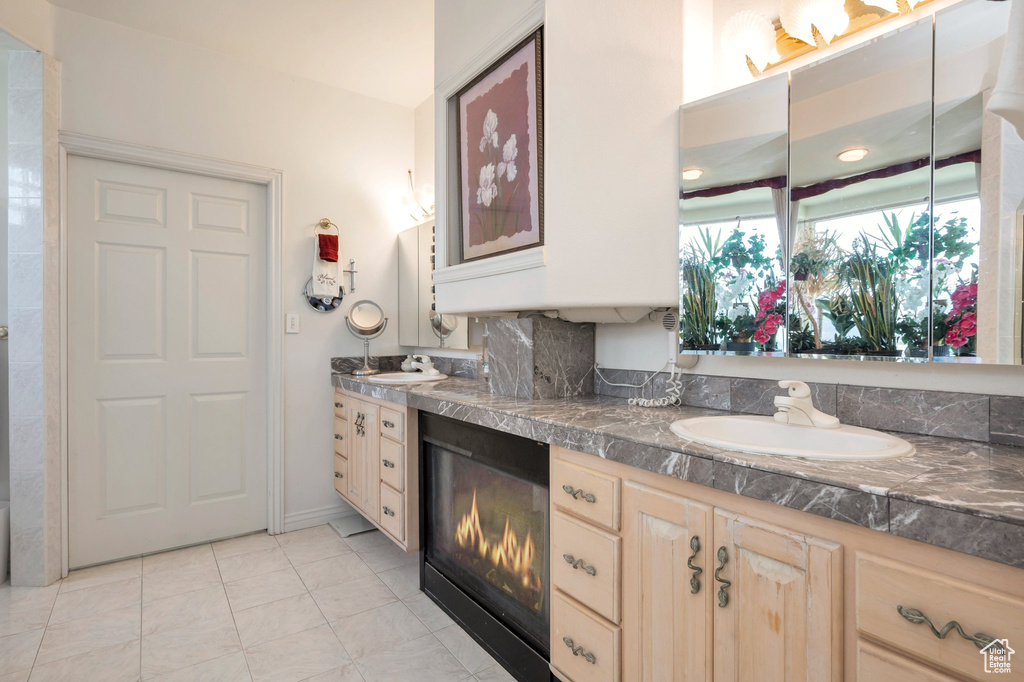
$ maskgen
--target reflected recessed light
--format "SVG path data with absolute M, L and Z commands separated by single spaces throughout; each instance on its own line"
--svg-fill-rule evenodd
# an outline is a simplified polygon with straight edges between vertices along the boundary
M 703 174 L 703 170 L 699 168 L 692 168 L 683 170 L 682 175 L 683 180 L 695 180 L 700 178 Z
M 868 153 L 868 150 L 864 148 L 851 148 L 840 153 L 837 158 L 843 162 L 856 162 L 865 158 Z

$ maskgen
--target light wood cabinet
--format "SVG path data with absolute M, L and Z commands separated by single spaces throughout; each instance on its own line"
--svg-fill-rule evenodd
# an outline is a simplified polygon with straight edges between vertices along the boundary
M 379 528 L 396 544 L 407 552 L 417 551 L 419 547 L 419 466 L 417 449 L 408 445 L 418 443 L 416 411 L 403 406 L 339 390 L 335 394 L 335 489 L 352 507 Z
M 841 650 L 842 644 L 842 549 L 838 544 L 793 532 L 716 508 L 714 526 L 714 669 L 714 682 L 741 682 L 754 679 L 764 682 L 822 682 L 842 680 Z

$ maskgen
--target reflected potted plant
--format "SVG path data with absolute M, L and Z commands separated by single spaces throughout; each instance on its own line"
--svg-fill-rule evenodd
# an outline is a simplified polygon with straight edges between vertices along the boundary
M 769 286 L 758 295 L 758 309 L 754 321 L 756 328 L 753 335 L 754 341 L 761 345 L 766 352 L 775 350 L 777 333 L 780 327 L 785 322 L 786 306 L 784 296 L 786 289 L 786 281 L 775 283 L 769 282 Z
M 951 296 L 951 308 L 947 313 L 945 306 L 934 315 L 935 344 L 933 354 L 939 357 L 954 355 L 959 356 L 972 356 L 976 354 L 977 318 L 977 305 L 978 287 L 975 274 L 969 282 L 960 283 Z
M 791 259 L 790 267 L 794 282 L 792 295 L 801 315 L 810 326 L 814 340 L 814 350 L 822 350 L 821 328 L 822 312 L 815 302 L 821 298 L 830 296 L 838 285 L 837 270 L 844 251 L 838 246 L 837 235 L 830 231 L 822 231 L 796 244 L 796 252 Z
M 900 306 L 895 284 L 897 269 L 888 256 L 879 255 L 876 243 L 863 235 L 854 241 L 853 252 L 842 265 L 840 276 L 848 291 L 851 313 L 861 341 L 861 353 L 871 355 L 897 355 L 901 352 L 897 346 L 897 324 Z
M 681 297 L 681 340 L 685 349 L 696 350 L 715 350 L 719 349 L 718 338 L 718 309 L 715 286 L 715 275 L 708 262 L 690 254 L 683 258 L 681 265 L 681 279 L 683 283 L 683 293 Z

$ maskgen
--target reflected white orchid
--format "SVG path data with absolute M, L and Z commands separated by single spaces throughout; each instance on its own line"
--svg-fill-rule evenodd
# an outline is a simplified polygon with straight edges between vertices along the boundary
M 498 124 L 498 117 L 493 111 L 489 109 L 485 117 L 483 125 L 483 135 L 480 142 L 479 148 L 482 153 L 490 143 L 495 149 L 500 145 L 497 132 Z

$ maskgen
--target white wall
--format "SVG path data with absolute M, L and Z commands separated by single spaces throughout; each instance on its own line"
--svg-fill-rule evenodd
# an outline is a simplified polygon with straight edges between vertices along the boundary
M 343 257 L 357 260 L 356 298 L 373 298 L 393 315 L 397 307 L 396 234 L 411 222 L 401 209 L 400 197 L 406 190 L 406 171 L 414 162 L 414 110 L 238 62 L 221 54 L 56 8 L 56 55 L 63 65 L 63 126 L 64 130 L 279 169 L 284 172 L 284 310 L 301 313 L 301 334 L 285 336 L 285 495 L 286 525 L 345 507 L 332 488 L 332 389 L 329 382 L 329 357 L 362 354 L 361 344 L 346 331 L 343 311 L 324 315 L 310 310 L 299 293 L 310 273 L 313 225 L 324 216 L 341 226 Z M 397 353 L 397 325 L 391 325 L 386 334 L 371 345 L 372 352 Z
M 417 187 L 421 187 L 426 184 L 434 184 L 435 169 L 434 134 L 434 96 L 431 95 L 416 107 L 414 114 L 415 123 L 414 134 L 415 138 L 414 163 L 414 180 Z
M 0 5 L 0 26 L 5 31 L 32 48 L 53 55 L 54 28 L 53 24 L 55 9 L 45 0 L 4 0 Z

